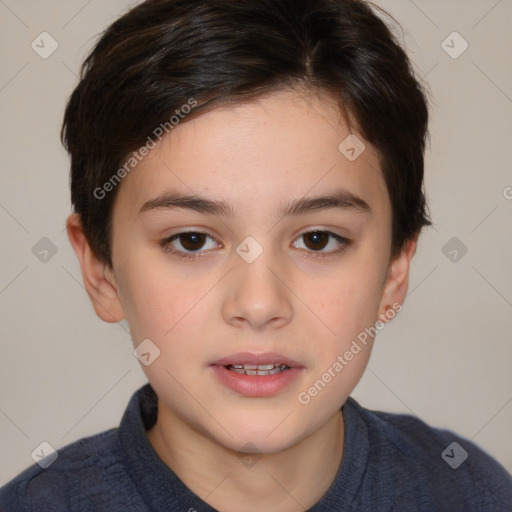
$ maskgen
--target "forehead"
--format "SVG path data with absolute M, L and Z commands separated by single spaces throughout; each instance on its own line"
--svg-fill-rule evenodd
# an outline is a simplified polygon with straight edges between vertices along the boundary
M 389 200 L 377 153 L 360 135 L 351 132 L 334 100 L 330 97 L 291 91 L 277 93 L 255 101 L 231 106 L 222 106 L 190 120 L 185 119 L 150 152 L 122 182 L 114 211 L 121 210 L 124 216 L 135 217 L 145 203 L 165 193 L 177 193 L 211 198 L 229 203 L 236 214 L 252 216 L 268 213 L 282 205 L 303 197 L 324 195 L 335 190 L 343 189 L 369 203 L 373 211 L 382 214 L 390 214 Z

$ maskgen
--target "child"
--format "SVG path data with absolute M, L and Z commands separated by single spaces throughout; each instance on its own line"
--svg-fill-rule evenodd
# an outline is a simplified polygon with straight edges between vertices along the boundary
M 71 157 L 71 190 L 74 212 L 67 220 L 68 236 L 81 264 L 84 283 L 98 316 L 109 323 L 127 319 L 137 355 L 150 382 L 134 394 L 118 428 L 76 442 L 60 450 L 55 462 L 29 468 L 0 491 L 1 511 L 304 511 L 512 511 L 512 478 L 500 465 L 468 440 L 429 426 L 414 417 L 366 410 L 350 397 L 368 362 L 375 334 L 400 311 L 408 288 L 409 267 L 421 228 L 430 224 L 422 187 L 428 111 L 425 95 L 402 48 L 368 4 L 360 0 L 147 0 L 110 26 L 84 64 L 81 80 L 67 104 L 62 137 Z

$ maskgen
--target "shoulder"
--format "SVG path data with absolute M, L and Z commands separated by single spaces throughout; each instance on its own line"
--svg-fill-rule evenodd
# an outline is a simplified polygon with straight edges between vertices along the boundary
M 385 464 L 374 462 L 381 467 L 385 467 L 396 485 L 411 492 L 425 493 L 430 499 L 445 503 L 459 504 L 468 502 L 467 510 L 512 511 L 512 477 L 499 463 L 470 440 L 460 436 L 449 430 L 432 427 L 413 415 L 389 413 L 365 409 L 354 400 L 350 398 L 350 405 L 355 408 L 359 416 L 367 426 L 370 446 L 370 460 L 377 461 L 385 460 Z M 452 510 L 462 510 L 460 507 Z
M 45 468 L 44 458 L 41 465 L 35 464 L 24 471 L 0 489 L 0 510 L 12 512 L 23 511 L 53 511 L 72 510 L 71 501 L 86 498 L 85 494 L 101 490 L 105 483 L 105 477 L 109 474 L 121 471 L 121 465 L 118 459 L 116 444 L 116 428 L 77 441 L 58 450 L 57 457 L 50 465 Z

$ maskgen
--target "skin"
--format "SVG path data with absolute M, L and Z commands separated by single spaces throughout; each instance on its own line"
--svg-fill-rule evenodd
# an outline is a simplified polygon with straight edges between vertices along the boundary
M 219 108 L 178 125 L 123 181 L 113 210 L 112 269 L 97 259 L 87 242 L 76 213 L 67 218 L 68 235 L 80 261 L 85 286 L 98 316 L 107 322 L 128 321 L 135 346 L 149 338 L 162 353 L 150 366 L 141 366 L 159 397 L 158 423 L 147 433 L 154 450 L 188 487 L 219 511 L 241 510 L 296 511 L 311 507 L 331 487 L 343 457 L 344 427 L 340 409 L 363 374 L 371 352 L 372 340 L 307 404 L 299 403 L 298 394 L 308 390 L 366 328 L 374 325 L 393 304 L 402 304 L 407 291 L 410 262 L 417 244 L 412 239 L 395 259 L 391 260 L 391 205 L 376 153 L 366 140 L 364 153 L 352 163 L 337 148 L 350 132 L 333 100 L 325 94 L 302 91 L 280 91 L 251 103 Z M 273 397 L 246 397 L 220 384 L 209 364 L 237 352 L 275 352 L 294 359 L 303 366 L 297 378 L 285 389 Z M 279 208 L 300 199 L 326 195 L 341 189 L 366 201 L 372 211 L 333 208 L 282 217 Z M 199 213 L 185 208 L 158 208 L 139 213 L 142 205 L 168 191 L 229 202 L 233 215 Z M 186 231 L 206 232 L 209 236 L 199 257 L 181 258 L 161 246 L 160 241 Z M 352 241 L 346 248 L 331 237 L 325 247 L 311 246 L 303 235 L 314 230 L 331 232 Z M 264 250 L 256 261 L 247 264 L 235 250 L 250 235 Z M 187 251 L 182 238 L 169 244 L 175 251 Z M 246 452 L 257 452 L 247 459 L 241 459 Z

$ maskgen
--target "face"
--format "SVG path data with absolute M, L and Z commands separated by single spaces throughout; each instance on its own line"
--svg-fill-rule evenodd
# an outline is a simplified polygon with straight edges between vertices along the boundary
M 336 415 L 364 372 L 373 340 L 368 334 L 388 307 L 394 309 L 404 294 L 390 263 L 391 241 L 391 206 L 375 150 L 358 135 L 367 148 L 354 162 L 338 148 L 350 133 L 331 98 L 283 91 L 261 100 L 229 108 L 219 108 L 178 126 L 123 180 L 113 211 L 113 272 L 111 280 L 120 306 L 129 323 L 135 347 L 145 341 L 151 364 L 142 367 L 160 399 L 160 417 L 185 424 L 224 447 L 240 451 L 248 442 L 265 454 L 284 450 L 310 435 Z

